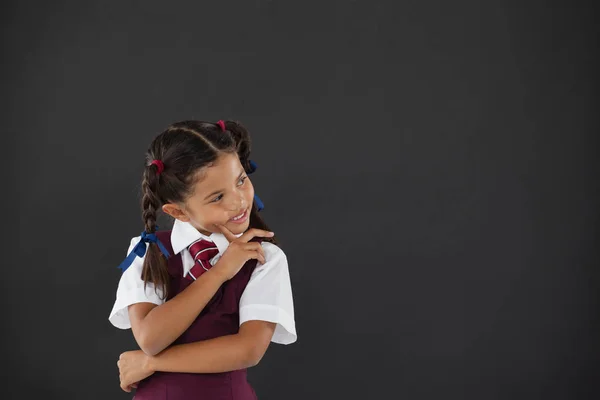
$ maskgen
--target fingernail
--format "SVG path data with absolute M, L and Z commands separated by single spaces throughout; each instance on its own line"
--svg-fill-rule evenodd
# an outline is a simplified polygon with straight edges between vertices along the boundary
M 274 232 L 269 232 L 269 235 L 272 236 L 274 235 Z

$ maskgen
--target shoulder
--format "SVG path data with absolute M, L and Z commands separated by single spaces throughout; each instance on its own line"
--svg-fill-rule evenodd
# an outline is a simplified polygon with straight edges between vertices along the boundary
M 140 258 L 139 254 L 141 253 L 138 246 L 147 246 L 147 243 L 141 243 L 141 236 L 140 235 L 133 237 L 129 240 L 129 244 L 124 256 L 119 267 L 123 272 L 122 279 L 132 274 L 131 270 L 140 272 L 142 268 L 145 256 L 146 250 Z
M 278 246 L 277 245 L 270 242 L 263 241 L 261 244 L 265 253 L 266 258 L 274 261 L 277 260 L 287 261 L 287 259 L 286 255 L 282 249 Z
M 266 262 L 263 264 L 259 262 L 254 271 L 254 275 L 264 274 L 273 275 L 278 275 L 288 270 L 288 262 L 287 257 L 283 250 L 278 246 L 272 243 L 263 241 L 262 245 Z
M 141 239 L 141 237 L 139 234 L 138 236 L 132 237 L 130 240 L 128 251 L 128 252 L 132 250 L 135 245 L 138 244 Z

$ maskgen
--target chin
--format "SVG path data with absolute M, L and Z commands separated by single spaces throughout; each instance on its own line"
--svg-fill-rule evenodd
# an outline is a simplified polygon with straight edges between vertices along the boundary
M 241 224 L 239 224 L 233 223 L 228 221 L 225 225 L 231 232 L 237 234 L 245 232 L 249 227 L 249 218 L 245 223 Z
M 232 233 L 237 234 L 245 232 L 248 228 L 249 227 L 249 223 L 247 222 L 243 224 L 242 225 L 230 223 L 229 222 L 226 226 Z

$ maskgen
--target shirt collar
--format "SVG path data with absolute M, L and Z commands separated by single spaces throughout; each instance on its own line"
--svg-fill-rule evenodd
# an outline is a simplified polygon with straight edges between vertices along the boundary
M 214 242 L 218 249 L 220 256 L 224 253 L 230 243 L 222 233 L 212 233 L 209 237 L 201 233 L 188 222 L 185 222 L 175 219 L 171 234 L 171 243 L 174 254 L 177 254 L 194 242 L 200 239 L 203 239 Z M 242 233 L 234 235 L 239 238 L 242 234 Z

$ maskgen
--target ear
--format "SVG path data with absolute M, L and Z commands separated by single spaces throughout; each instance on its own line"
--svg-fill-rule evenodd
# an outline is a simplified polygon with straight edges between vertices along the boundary
M 162 210 L 167 214 L 183 222 L 189 222 L 190 220 L 187 216 L 183 211 L 179 205 L 171 203 L 167 203 L 162 206 Z

